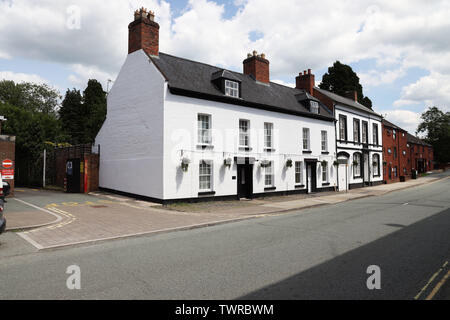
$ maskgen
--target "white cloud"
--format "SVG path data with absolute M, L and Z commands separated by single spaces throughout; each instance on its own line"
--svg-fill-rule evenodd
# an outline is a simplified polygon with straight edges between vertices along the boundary
M 360 80 L 361 84 L 365 87 L 377 86 L 382 85 L 391 84 L 398 79 L 403 77 L 406 75 L 406 71 L 403 67 L 393 70 L 380 71 L 378 70 L 371 70 L 367 72 L 358 73 Z
M 383 114 L 387 120 L 406 130 L 410 133 L 414 135 L 417 128 L 420 122 L 420 114 L 411 111 L 403 110 L 391 110 L 387 111 L 384 111 Z
M 66 64 L 75 71 L 69 80 L 74 84 L 84 83 L 88 77 L 112 78 L 119 70 L 127 54 L 128 25 L 132 19 L 134 10 L 143 6 L 156 12 L 156 19 L 160 24 L 160 49 L 164 52 L 241 71 L 245 55 L 255 49 L 260 53 L 264 52 L 271 62 L 271 78 L 282 79 L 287 83 L 295 81 L 295 76 L 304 69 L 323 69 L 329 66 L 336 60 L 349 64 L 366 59 L 376 60 L 377 69 L 360 74 L 363 85 L 367 87 L 393 83 L 408 72 L 409 68 L 418 67 L 428 71 L 431 75 L 404 87 L 396 106 L 433 103 L 450 106 L 449 88 L 450 58 L 449 24 L 450 2 L 445 0 L 395 0 L 337 1 L 333 0 L 311 1 L 281 0 L 274 2 L 270 0 L 233 0 L 239 9 L 231 19 L 224 19 L 225 5 L 206 0 L 190 0 L 188 7 L 181 11 L 181 15 L 174 19 L 169 2 L 162 0 L 79 0 L 75 2 L 71 0 L 16 0 L 12 1 L 0 1 L 0 57 L 18 57 Z M 81 9 L 81 30 L 67 28 L 67 8 L 74 3 Z M 250 38 L 252 31 L 263 35 L 253 42 Z
M 428 107 L 436 106 L 448 110 L 450 107 L 450 75 L 433 72 L 429 75 L 421 78 L 416 82 L 404 87 L 401 94 L 401 98 L 393 103 L 398 107 L 416 104 L 423 104 Z
M 79 64 L 76 64 L 71 67 L 75 74 L 71 74 L 68 79 L 71 84 L 75 87 L 84 89 L 87 85 L 88 79 L 95 79 L 99 81 L 103 86 L 105 91 L 107 89 L 106 86 L 108 80 L 113 80 L 116 78 L 116 74 L 112 74 L 102 71 L 98 67 L 94 66 L 87 66 Z
M 35 74 L 17 73 L 9 71 L 0 71 L 0 81 L 3 80 L 11 80 L 17 83 L 26 82 L 31 82 L 40 84 L 43 83 L 47 83 L 49 82 L 38 75 Z

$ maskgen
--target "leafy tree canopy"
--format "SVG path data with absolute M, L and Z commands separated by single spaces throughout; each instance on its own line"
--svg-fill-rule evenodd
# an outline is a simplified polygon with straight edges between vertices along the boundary
M 59 115 L 66 133 L 70 136 L 70 143 L 75 144 L 93 143 L 97 134 L 101 127 L 106 117 L 106 92 L 104 92 L 101 84 L 96 80 L 91 79 L 83 93 L 76 89 L 68 90 L 67 91 L 60 110 L 59 111 Z
M 10 80 L 0 81 L 0 102 L 7 103 L 11 105 L 19 107 L 27 111 L 34 112 L 42 112 L 40 113 L 55 115 L 61 98 L 60 94 L 56 89 L 52 88 L 46 84 L 38 84 L 25 82 L 23 83 L 16 83 Z
M 348 96 L 348 93 L 351 92 L 356 91 L 358 95 L 358 102 L 367 107 L 372 109 L 372 101 L 367 97 L 363 96 L 363 88 L 359 81 L 360 80 L 356 73 L 352 69 L 351 67 L 340 62 L 336 61 L 333 66 L 328 68 L 328 72 L 323 76 L 321 84 L 318 86 L 322 89 L 327 90 L 336 94 L 343 96 Z
M 436 107 L 430 108 L 421 115 L 421 122 L 419 125 L 416 133 L 422 133 L 426 134 L 425 141 L 433 146 L 435 160 L 440 163 L 446 163 L 450 162 L 450 112 L 445 113 Z

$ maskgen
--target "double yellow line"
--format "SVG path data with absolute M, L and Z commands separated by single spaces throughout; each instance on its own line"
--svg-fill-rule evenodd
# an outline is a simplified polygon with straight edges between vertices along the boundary
M 439 275 L 446 268 L 449 263 L 447 260 L 440 269 L 434 274 L 433 275 L 427 283 L 415 297 L 416 298 L 413 299 L 418 300 L 420 297 L 428 288 Z M 450 277 L 450 269 L 445 276 L 438 282 L 431 292 L 425 299 L 426 300 L 432 300 L 446 282 Z

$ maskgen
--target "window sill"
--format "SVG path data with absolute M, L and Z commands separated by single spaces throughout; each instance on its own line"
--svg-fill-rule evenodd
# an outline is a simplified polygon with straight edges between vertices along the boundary
M 216 194 L 216 192 L 214 191 L 206 191 L 202 192 L 200 192 L 199 191 L 198 196 L 212 196 Z
M 208 149 L 214 149 L 214 145 L 204 144 L 198 144 L 197 147 L 198 148 L 203 150 Z
M 329 155 L 330 153 L 326 151 L 327 152 L 323 151 L 322 152 L 321 154 L 324 155 Z
M 272 191 L 276 190 L 276 187 L 268 187 L 264 188 L 264 191 Z
M 264 151 L 267 152 L 274 152 L 277 151 L 273 148 L 264 148 Z
M 240 151 L 244 151 L 248 152 L 253 150 L 253 148 L 249 147 L 240 146 L 239 149 Z
M 303 154 L 312 154 L 312 151 L 308 150 L 303 150 Z
M 300 189 L 305 188 L 305 185 L 301 184 L 303 185 L 295 185 L 296 190 L 297 189 Z
M 322 183 L 322 186 L 330 186 L 330 183 Z

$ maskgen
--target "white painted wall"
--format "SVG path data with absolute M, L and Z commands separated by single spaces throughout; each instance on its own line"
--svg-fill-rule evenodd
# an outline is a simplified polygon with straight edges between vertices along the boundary
M 335 187 L 336 172 L 333 163 L 336 154 L 335 145 L 335 130 L 334 123 L 313 119 L 210 101 L 173 95 L 166 91 L 166 98 L 164 112 L 165 123 L 164 128 L 164 199 L 197 198 L 199 191 L 199 163 L 202 159 L 213 161 L 213 190 L 216 196 L 237 195 L 237 180 L 232 180 L 233 175 L 237 177 L 237 167 L 235 163 L 229 169 L 223 165 L 224 158 L 233 157 L 237 155 L 253 157 L 258 160 L 265 159 L 273 159 L 275 165 L 274 170 L 276 191 L 295 190 L 295 167 L 286 169 L 285 163 L 288 158 L 294 161 L 302 161 L 306 158 L 314 158 L 328 161 L 330 186 Z M 197 117 L 198 113 L 211 115 L 212 123 L 214 149 L 203 150 L 197 147 Z M 238 139 L 239 119 L 250 120 L 252 152 L 239 152 Z M 271 122 L 274 126 L 274 147 L 276 151 L 270 155 L 264 153 L 264 139 L 263 134 L 264 122 Z M 265 193 L 264 172 L 257 161 L 254 167 L 253 175 L 254 179 L 253 193 Z M 312 154 L 302 155 L 302 127 L 310 128 Z M 326 130 L 328 134 L 328 147 L 329 155 L 321 155 L 321 130 Z M 181 170 L 181 160 L 183 156 L 192 159 L 187 173 Z M 321 164 L 317 166 L 317 187 L 322 188 L 321 173 Z M 306 166 L 303 165 L 303 184 L 306 184 Z
M 141 50 L 133 53 L 128 56 L 108 96 L 107 113 L 107 118 L 94 142 L 100 146 L 100 187 L 161 199 L 163 195 L 163 152 L 164 96 L 165 80 L 153 64 L 149 62 L 148 56 Z
M 353 119 L 355 118 L 360 120 L 361 139 L 362 141 L 362 121 L 368 121 L 368 140 L 369 144 L 373 144 L 373 125 L 375 122 L 378 126 L 378 142 L 380 146 L 382 143 L 382 131 L 381 118 L 377 117 L 373 115 L 345 107 L 341 105 L 336 105 L 335 110 L 335 116 L 337 121 L 339 121 L 339 115 L 345 115 L 347 118 L 347 131 L 348 143 L 337 142 L 337 152 L 345 151 L 350 154 L 348 170 L 348 178 L 349 184 L 363 183 L 363 178 L 354 178 L 353 171 L 353 154 L 356 152 L 362 152 L 362 145 L 353 143 Z M 370 177 L 370 182 L 378 182 L 383 181 L 383 177 L 382 173 L 383 167 L 382 163 L 383 159 L 382 150 L 382 146 L 378 147 L 370 146 L 369 148 L 371 151 L 369 155 L 369 165 L 371 174 Z M 373 155 L 378 153 L 380 161 L 380 169 L 381 175 L 377 177 L 373 175 Z M 336 125 L 336 132 L 337 138 L 339 141 L 339 122 Z M 361 170 L 364 171 L 364 166 L 362 162 Z

